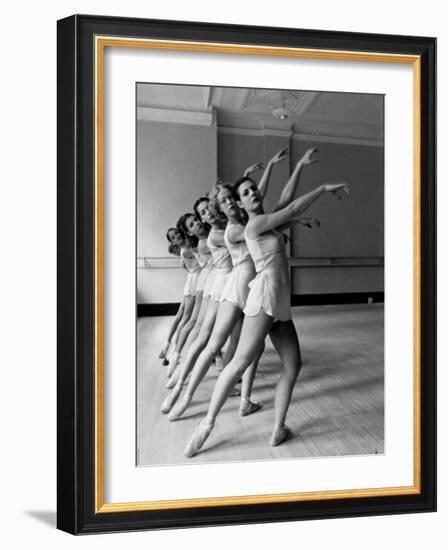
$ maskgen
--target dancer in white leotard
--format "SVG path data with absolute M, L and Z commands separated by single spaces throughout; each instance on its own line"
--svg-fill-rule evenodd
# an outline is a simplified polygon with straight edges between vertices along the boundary
M 169 349 L 174 338 L 177 333 L 178 326 L 182 318 L 184 312 L 185 300 L 182 294 L 182 299 L 174 319 L 170 326 L 166 341 L 158 357 L 163 360 L 161 365 L 165 366 L 169 363 L 167 359 Z M 178 232 L 176 228 L 169 228 L 167 232 L 167 237 L 170 243 L 168 249 L 169 253 L 176 256 L 180 258 L 180 246 L 172 243 L 169 236 L 174 232 Z M 185 267 L 181 259 L 180 261 L 181 265 L 185 268 Z
M 187 275 L 187 279 L 184 287 L 182 305 L 183 303 L 183 313 L 176 330 L 176 334 L 173 340 L 176 347 L 178 339 L 182 329 L 190 319 L 193 312 L 196 301 L 196 296 L 186 291 L 187 289 L 187 283 L 192 282 L 188 280 L 188 273 Z M 193 255 L 193 251 L 190 244 L 182 233 L 176 228 L 170 228 L 167 233 L 167 238 L 174 248 L 175 246 L 178 251 L 180 257 L 182 248 L 187 248 L 191 251 L 191 255 Z M 161 353 L 165 350 L 165 346 Z
M 170 377 L 166 386 L 169 389 L 173 388 L 177 380 L 178 376 L 176 369 L 179 362 L 181 352 L 189 349 L 191 343 L 195 341 L 197 337 L 208 307 L 211 291 L 216 275 L 216 269 L 213 262 L 213 258 L 207 243 L 210 230 L 210 226 L 199 221 L 195 214 L 185 214 L 178 222 L 178 226 L 181 233 L 197 240 L 196 256 L 199 263 L 203 266 L 197 284 L 197 294 L 202 294 L 202 299 L 200 303 L 200 308 L 194 310 L 189 320 L 183 328 L 179 338 L 178 352 L 173 354 L 170 360 L 169 375 Z M 196 223 L 192 224 L 192 228 L 187 228 L 185 221 L 190 218 L 194 218 Z
M 215 268 L 215 278 L 210 291 L 210 297 L 205 315 L 197 336 L 190 346 L 182 363 L 180 378 L 172 391 L 165 400 L 162 406 L 162 412 L 167 412 L 172 408 L 180 393 L 182 385 L 195 363 L 197 358 L 209 340 L 215 322 L 222 290 L 225 284 L 227 276 L 232 269 L 232 260 L 224 241 L 225 218 L 217 212 L 209 209 L 209 199 L 204 197 L 197 200 L 194 209 L 197 216 L 189 216 L 186 222 L 187 230 L 194 231 L 195 226 L 198 222 L 198 216 L 203 223 L 207 223 L 212 227 L 207 240 L 207 245 L 211 252 Z
M 241 322 L 242 314 L 249 288 L 249 282 L 255 277 L 255 269 L 244 240 L 244 226 L 241 212 L 234 199 L 232 191 L 228 186 L 220 185 L 217 195 L 223 200 L 222 209 L 229 220 L 224 233 L 224 240 L 232 258 L 233 268 L 229 274 L 220 294 L 220 302 L 214 327 L 205 348 L 201 352 L 195 363 L 189 383 L 183 398 L 175 405 L 168 416 L 169 420 L 176 420 L 182 416 L 191 401 L 193 395 L 209 368 L 215 356 L 223 347 L 229 336 L 231 337 L 230 349 L 226 353 L 225 362 L 229 361 L 235 350 L 241 328 Z M 256 411 L 260 405 L 250 401 L 250 395 L 257 362 L 254 362 L 253 368 L 247 370 L 243 378 L 241 397 L 240 415 L 244 416 Z M 178 382 L 180 391 L 188 371 L 183 369 Z
M 187 388 L 182 399 L 175 404 L 168 417 L 171 420 L 177 420 L 182 416 L 191 401 L 195 391 L 206 374 L 216 353 L 223 347 L 230 335 L 231 341 L 225 359 L 225 363 L 231 359 L 235 350 L 240 335 L 243 312 L 249 290 L 249 283 L 255 276 L 255 268 L 247 248 L 244 236 L 244 227 L 248 216 L 237 206 L 237 199 L 231 186 L 224 184 L 218 184 L 211 202 L 216 204 L 218 209 L 222 211 L 228 220 L 224 235 L 224 239 L 232 257 L 233 269 L 228 276 L 220 298 L 221 303 L 219 307 L 215 325 L 207 345 L 198 358 L 195 365 Z M 251 368 L 247 369 L 244 374 L 241 394 L 240 415 L 245 416 L 254 412 L 260 407 L 260 403 L 255 403 L 250 400 L 253 381 L 259 358 L 264 348 L 263 344 L 257 357 L 253 362 Z M 258 187 L 264 197 L 266 193 L 272 167 L 287 157 L 287 150 L 281 150 L 268 163 L 267 168 Z M 257 164 L 247 169 L 245 174 L 249 174 L 261 166 Z M 296 181 L 299 177 L 300 171 L 295 171 L 293 177 Z M 182 375 L 178 382 L 181 384 L 183 377 Z M 311 157 L 311 151 L 306 158 Z
M 250 179 L 242 178 L 237 184 L 236 188 L 240 201 L 240 206 L 248 212 L 249 220 L 245 232 L 248 249 L 252 256 L 258 273 L 251 287 L 246 304 L 242 330 L 237 349 L 233 358 L 220 375 L 214 389 L 207 415 L 197 427 L 185 449 L 185 455 L 192 458 L 201 448 L 213 429 L 216 418 L 236 380 L 241 376 L 257 355 L 268 333 L 284 365 L 276 388 L 274 412 L 274 426 L 270 442 L 273 447 L 280 444 L 289 436 L 290 432 L 285 423 L 286 416 L 295 382 L 301 366 L 300 349 L 296 331 L 291 319 L 289 274 L 284 239 L 278 230 L 289 225 L 325 193 L 331 193 L 339 197 L 338 193 L 342 191 L 349 192 L 348 184 L 326 184 L 292 201 L 290 190 L 287 185 L 282 193 L 276 212 L 269 214 L 264 213 L 262 198 L 256 186 Z
M 191 236 L 185 235 L 177 226 L 175 232 L 171 235 L 173 239 L 173 244 L 180 242 L 180 256 L 188 273 L 183 293 L 184 297 L 184 315 L 178 327 L 177 334 L 174 344 L 174 351 L 170 359 L 166 375 L 171 376 L 172 372 L 171 365 L 174 357 L 178 357 L 188 334 L 185 334 L 186 325 L 190 326 L 194 323 L 198 315 L 202 301 L 202 292 L 197 290 L 197 284 L 200 272 L 200 266 L 195 255 L 198 239 Z

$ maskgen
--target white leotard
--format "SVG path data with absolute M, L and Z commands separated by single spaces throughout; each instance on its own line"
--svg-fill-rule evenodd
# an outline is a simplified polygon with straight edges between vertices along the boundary
M 241 229 L 245 229 L 242 225 L 229 223 L 226 228 L 224 235 L 224 239 L 232 258 L 233 268 L 227 279 L 221 295 L 221 301 L 226 301 L 232 303 L 243 310 L 246 302 L 249 291 L 249 283 L 256 276 L 254 264 L 245 241 L 241 241 L 236 243 L 232 242 L 229 238 L 229 234 L 231 226 L 240 225 Z
M 262 309 L 275 320 L 286 321 L 291 319 L 290 298 L 290 286 L 289 269 L 286 255 L 284 235 L 278 231 L 274 230 L 262 234 L 253 239 L 245 235 L 247 246 L 255 265 L 257 275 L 249 285 L 250 289 L 244 312 L 248 316 L 255 316 Z
M 210 297 L 216 301 L 220 301 L 221 294 L 228 274 L 232 268 L 232 262 L 230 253 L 226 246 L 216 246 L 213 242 L 213 236 L 219 234 L 224 234 L 224 230 L 211 229 L 207 241 L 207 245 L 211 252 L 215 268 L 215 276 L 214 281 L 210 289 Z
M 212 255 L 207 245 L 207 239 L 200 239 L 198 243 L 196 256 L 199 263 L 201 267 L 201 271 L 198 278 L 196 288 L 197 292 L 203 292 L 204 295 L 209 295 L 211 286 L 214 279 L 212 276 L 212 272 L 214 268 L 213 260 Z
M 197 282 L 200 272 L 200 267 L 199 263 L 194 254 L 191 256 L 187 255 L 187 252 L 185 248 L 181 248 L 180 255 L 182 261 L 186 268 L 188 273 L 183 292 L 184 296 L 196 296 L 197 288 Z

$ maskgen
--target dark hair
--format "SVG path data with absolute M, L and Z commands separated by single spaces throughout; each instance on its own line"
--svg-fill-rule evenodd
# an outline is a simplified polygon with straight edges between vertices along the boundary
M 240 199 L 239 190 L 240 186 L 247 181 L 249 181 L 253 183 L 255 185 L 257 185 L 255 181 L 249 177 L 247 176 L 243 176 L 236 181 L 233 189 L 238 198 L 239 199 Z
M 209 203 L 210 199 L 208 197 L 202 196 L 204 197 L 201 197 L 195 201 L 193 209 L 198 219 L 202 221 L 202 219 L 199 213 L 198 208 L 198 207 L 200 203 L 205 201 L 205 202 Z
M 220 190 L 227 189 L 232 195 L 235 201 L 239 200 L 239 196 L 235 191 L 235 187 L 230 184 L 226 183 L 217 183 L 216 202 L 216 207 L 223 216 L 226 217 L 224 213 L 221 208 L 218 198 Z M 248 221 L 248 216 L 245 210 L 244 210 L 238 206 L 240 213 L 241 218 L 241 222 L 246 225 Z
M 184 238 L 189 244 L 192 248 L 196 248 L 198 244 L 198 238 L 195 236 L 190 234 L 187 229 L 186 224 L 186 220 L 191 216 L 195 215 L 192 213 L 186 213 L 180 217 L 177 223 L 177 228 Z
M 173 255 L 180 256 L 180 246 L 178 245 L 174 245 L 173 243 L 169 243 L 171 244 L 168 247 L 168 252 Z
M 166 237 L 170 244 L 171 242 L 171 240 L 169 236 L 170 231 L 177 231 L 179 230 L 175 227 L 171 227 L 167 230 Z

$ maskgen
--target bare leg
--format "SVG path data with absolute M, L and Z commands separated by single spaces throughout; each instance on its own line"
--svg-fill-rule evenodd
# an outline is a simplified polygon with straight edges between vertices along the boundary
M 289 407 L 294 386 L 301 367 L 301 358 L 299 342 L 294 325 L 291 320 L 286 322 L 277 322 L 273 324 L 270 333 L 271 340 L 281 359 L 282 363 L 282 372 L 276 387 L 275 402 L 274 428 L 270 444 L 274 446 L 279 444 L 289 435 L 289 431 L 285 424 L 286 415 Z
M 159 355 L 159 359 L 165 359 L 172 340 L 175 333 L 183 316 L 184 306 L 184 296 L 175 317 L 171 324 L 170 329 L 168 333 L 166 341 Z
M 208 371 L 213 360 L 219 352 L 229 336 L 235 329 L 235 324 L 241 331 L 241 325 L 239 321 L 242 316 L 242 311 L 234 305 L 228 302 L 221 302 L 219 306 L 214 327 L 207 344 L 198 357 L 194 366 L 189 383 L 183 398 L 173 409 L 168 417 L 171 420 L 175 420 L 181 417 L 187 408 L 197 388 Z M 238 340 L 235 334 L 233 339 Z
M 199 355 L 206 345 L 213 329 L 218 308 L 219 302 L 211 299 L 208 304 L 207 311 L 198 336 L 196 340 L 189 349 L 185 358 L 182 364 L 182 368 L 180 376 L 175 386 L 163 403 L 161 408 L 162 412 L 167 413 L 172 407 L 179 396 L 184 381 L 193 367 Z
M 244 318 L 240 339 L 234 356 L 232 360 L 226 367 L 221 374 L 218 379 L 213 392 L 207 415 L 196 429 L 185 450 L 185 455 L 188 457 L 194 456 L 200 449 L 213 429 L 216 417 L 226 400 L 235 383 L 248 367 L 256 358 L 265 339 L 273 323 L 273 318 L 261 310 L 256 316 Z
M 182 330 L 185 325 L 189 320 L 191 316 L 194 307 L 195 301 L 195 297 L 193 296 L 184 296 L 184 310 L 183 315 L 178 327 L 178 338 Z M 176 346 L 177 344 L 178 339 L 174 342 Z
M 250 399 L 252 391 L 253 383 L 258 366 L 259 361 L 264 351 L 265 347 L 264 342 L 256 358 L 246 370 L 243 376 L 242 382 L 241 401 L 239 410 L 240 416 L 246 416 L 255 412 L 261 407 L 261 403 L 253 402 Z
M 168 376 L 171 376 L 176 368 L 182 348 L 189 333 L 194 326 L 198 317 L 200 309 L 202 302 L 202 292 L 199 292 L 194 299 L 194 305 L 189 319 L 187 323 L 182 328 L 178 339 L 176 343 L 175 350 L 170 360 L 169 366 L 167 372 Z
M 230 340 L 226 350 L 223 358 L 224 366 L 230 362 L 234 355 L 237 347 L 241 332 L 242 327 L 243 315 L 242 311 L 234 305 L 227 302 L 222 302 L 227 304 L 240 312 L 239 318 L 235 319 L 233 322 L 233 329 L 231 324 L 230 327 L 230 333 L 226 336 L 230 336 Z M 225 339 L 221 346 L 222 347 L 225 343 Z
M 200 328 L 204 320 L 210 298 L 209 296 L 205 297 L 203 296 L 200 310 L 196 320 L 195 321 L 194 325 L 190 331 L 181 350 L 188 350 L 191 345 L 197 338 L 199 334 Z

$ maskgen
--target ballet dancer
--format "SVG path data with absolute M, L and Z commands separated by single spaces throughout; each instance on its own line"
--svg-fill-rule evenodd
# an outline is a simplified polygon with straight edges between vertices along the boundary
M 239 208 L 236 194 L 230 185 L 220 183 L 217 187 L 214 200 L 219 210 L 223 212 L 228 221 L 224 235 L 225 242 L 231 254 L 234 267 L 226 282 L 221 298 L 215 325 L 207 345 L 198 358 L 192 372 L 188 386 L 181 400 L 176 403 L 168 416 L 168 420 L 177 420 L 182 416 L 192 400 L 195 391 L 206 374 L 214 357 L 230 336 L 229 355 L 226 354 L 225 364 L 231 359 L 240 336 L 244 308 L 249 290 L 249 284 L 255 276 L 255 267 L 246 245 L 244 233 L 247 217 L 246 213 Z M 264 348 L 264 343 L 251 366 L 244 372 L 239 412 L 242 417 L 257 411 L 261 405 L 250 400 L 253 382 L 258 362 Z M 317 150 L 313 148 L 308 150 L 298 163 L 286 185 L 286 194 L 292 197 L 297 187 L 302 168 L 317 161 L 311 157 Z M 268 166 L 273 166 L 286 157 L 288 151 L 282 150 L 269 161 Z M 262 185 L 261 194 L 265 195 L 268 186 Z M 244 174 L 251 173 L 251 169 L 259 165 L 253 165 Z M 311 223 L 307 219 L 304 223 L 309 227 Z M 177 383 L 182 384 L 183 375 Z
M 275 212 L 265 214 L 262 198 L 255 183 L 247 178 L 241 178 L 234 187 L 239 199 L 239 206 L 247 212 L 249 221 L 245 229 L 245 235 L 247 246 L 255 264 L 257 275 L 250 285 L 250 290 L 245 306 L 243 324 L 235 356 L 218 377 L 206 417 L 200 422 L 188 443 L 184 452 L 186 457 L 192 457 L 201 449 L 214 427 L 216 418 L 236 380 L 240 377 L 256 357 L 268 333 L 282 362 L 282 371 L 275 390 L 274 409 L 274 426 L 270 440 L 270 446 L 277 446 L 290 436 L 290 431 L 285 422 L 286 416 L 295 382 L 301 367 L 301 358 L 299 342 L 291 316 L 289 271 L 283 235 L 278 231 L 287 227 L 293 222 L 315 202 L 326 193 L 330 193 L 341 199 L 339 192 L 349 192 L 349 187 L 346 183 L 321 185 L 312 191 L 292 201 L 288 186 L 283 190 Z
M 199 220 L 194 226 L 193 231 L 189 231 L 185 224 L 185 220 L 194 215 L 188 213 L 180 217 L 177 223 L 177 227 L 180 233 L 196 244 L 196 250 L 193 251 L 196 256 L 199 264 L 203 266 L 197 282 L 196 290 L 197 298 L 194 309 L 189 319 L 180 330 L 178 338 L 176 342 L 175 349 L 170 359 L 168 370 L 169 379 L 167 383 L 168 390 L 174 386 L 176 379 L 175 373 L 182 351 L 189 348 L 190 343 L 196 338 L 200 327 L 207 311 L 211 291 L 216 275 L 216 270 L 211 252 L 208 245 L 208 238 L 210 231 L 210 226 Z
M 170 347 L 184 312 L 184 297 L 182 294 L 182 299 L 174 319 L 170 326 L 167 338 L 159 354 L 159 358 L 163 360 L 162 363 L 163 366 L 167 366 L 168 362 L 167 358 Z M 174 244 L 170 242 L 168 252 L 173 255 L 180 257 L 180 246 Z M 176 228 L 169 228 L 167 234 L 168 235 L 173 232 L 177 232 Z M 185 268 L 185 267 L 181 259 L 180 261 L 181 265 Z
M 180 394 L 182 385 L 195 363 L 197 358 L 207 343 L 215 323 L 220 297 L 228 275 L 233 268 L 230 253 L 224 241 L 224 231 L 226 223 L 224 216 L 209 207 L 211 200 L 207 197 L 201 197 L 195 203 L 194 207 L 195 215 L 189 215 L 185 220 L 186 231 L 190 234 L 194 234 L 201 222 L 209 224 L 211 228 L 207 241 L 207 245 L 211 252 L 215 268 L 215 274 L 206 311 L 197 336 L 188 349 L 182 365 L 182 376 L 162 405 L 161 412 L 169 412 Z
M 184 310 L 183 315 L 177 327 L 177 335 L 174 341 L 174 355 L 178 349 L 180 336 L 184 327 L 196 313 L 201 303 L 202 296 L 196 292 L 196 286 L 200 271 L 200 267 L 195 255 L 194 250 L 197 245 L 197 239 L 184 235 L 177 227 L 168 229 L 167 237 L 174 246 L 179 247 L 181 261 L 187 271 L 187 276 L 183 292 L 183 296 Z M 169 364 L 167 373 L 169 376 Z

